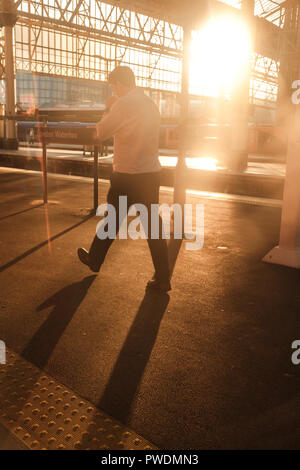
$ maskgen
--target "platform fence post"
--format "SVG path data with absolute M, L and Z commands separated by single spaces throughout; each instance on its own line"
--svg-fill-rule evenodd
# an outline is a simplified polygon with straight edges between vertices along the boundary
M 42 146 L 42 176 L 43 192 L 43 196 L 44 204 L 47 204 L 48 202 L 48 195 L 47 176 L 47 148 L 45 143 L 43 143 Z
M 98 159 L 99 149 L 97 145 L 95 145 L 94 148 L 94 208 L 95 212 L 96 212 L 98 205 Z

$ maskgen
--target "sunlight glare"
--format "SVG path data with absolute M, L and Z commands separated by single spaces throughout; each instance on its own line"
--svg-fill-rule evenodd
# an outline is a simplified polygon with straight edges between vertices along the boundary
M 192 169 L 196 169 L 216 171 L 217 169 L 218 160 L 214 158 L 210 157 L 200 157 L 188 158 L 188 157 L 185 159 L 187 167 Z M 160 163 L 164 167 L 176 167 L 178 158 L 176 157 L 165 156 L 161 155 L 159 158 Z
M 216 159 L 209 157 L 204 157 L 200 158 L 186 158 L 186 164 L 188 168 L 206 170 L 216 171 L 217 167 L 217 159 Z
M 246 25 L 240 20 L 230 17 L 221 17 L 210 21 L 201 30 L 193 32 L 190 54 L 190 93 L 199 95 L 216 97 L 221 96 L 229 97 L 232 89 L 237 83 L 242 70 L 246 67 L 249 60 L 251 49 L 250 33 Z

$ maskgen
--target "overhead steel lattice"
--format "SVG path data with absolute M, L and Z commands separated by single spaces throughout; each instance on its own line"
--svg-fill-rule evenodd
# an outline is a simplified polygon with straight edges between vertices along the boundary
M 4 75 L 4 49 L 5 45 L 4 41 L 3 28 L 0 28 L 0 80 L 2 80 Z
M 179 91 L 181 66 L 180 53 L 182 46 L 182 28 L 174 24 L 96 0 L 23 0 L 18 3 L 19 18 L 16 27 L 16 70 L 101 81 L 106 81 L 108 72 L 118 64 L 129 65 L 134 69 L 139 86 L 175 91 Z
M 254 0 L 254 15 L 267 20 L 278 26 L 281 26 L 284 18 L 284 12 L 283 8 L 287 1 L 285 0 Z M 242 6 L 243 0 L 219 0 L 219 1 L 236 8 L 241 10 Z
M 197 21 L 204 18 L 208 9 L 214 8 L 218 11 L 236 11 L 241 8 L 242 0 L 198 0 L 194 2 L 190 0 L 166 0 L 162 2 L 158 0 L 141 1 L 137 0 L 113 0 L 106 2 L 99 0 L 17 0 L 19 17 L 15 30 L 15 54 L 17 71 L 53 76 L 106 82 L 107 74 L 118 64 L 130 65 L 136 74 L 138 85 L 148 88 L 176 92 L 180 91 L 182 50 L 183 46 L 183 25 L 186 20 L 184 14 L 188 11 L 190 21 L 193 11 Z M 292 34 L 296 27 L 290 19 L 287 29 L 286 12 L 286 4 L 292 1 L 255 0 L 256 29 L 257 33 L 256 51 L 253 55 L 250 98 L 250 102 L 268 105 L 276 102 L 279 64 L 285 49 L 287 55 L 295 44 L 295 40 Z
M 5 103 L 5 94 L 4 79 L 3 81 L 4 75 L 4 29 L 0 27 L 0 105 L 4 103 Z
M 299 67 L 300 45 L 299 20 L 300 15 L 299 0 L 255 0 L 254 5 L 254 14 L 258 20 L 267 22 L 272 26 L 270 29 L 263 27 L 263 23 L 256 21 L 256 51 L 253 55 L 252 66 L 252 71 L 250 91 L 250 101 L 253 103 L 275 104 L 277 97 L 278 89 L 279 73 L 284 76 L 287 83 L 291 83 L 297 76 Z M 219 0 L 240 10 L 243 0 Z
M 272 61 L 270 58 L 263 72 L 264 77 L 270 77 L 270 70 L 273 75 L 277 85 L 279 73 L 289 89 L 294 79 L 298 78 L 298 72 L 300 64 L 300 27 L 299 23 L 300 13 L 300 0 L 256 0 L 255 7 L 255 14 L 277 26 L 277 32 L 265 40 L 272 41 L 275 53 Z
M 288 48 L 289 52 L 295 41 L 287 42 L 286 34 L 284 32 L 284 26 L 286 23 L 286 0 L 255 0 L 254 5 L 254 15 L 259 18 L 267 21 L 277 27 L 269 30 L 258 29 L 259 23 L 257 23 L 256 34 L 256 52 L 254 52 L 252 60 L 252 71 L 250 83 L 250 102 L 256 104 L 275 105 L 278 91 L 278 81 L 280 66 L 280 62 L 282 58 L 282 52 L 284 48 Z M 242 7 L 242 0 L 221 0 L 225 3 L 239 9 Z M 264 46 L 265 52 L 265 56 L 260 52 L 261 46 Z
M 259 16 L 273 23 L 280 27 L 282 27 L 284 21 L 284 17 L 285 11 L 283 5 L 285 3 L 285 0 L 255 0 L 255 15 Z

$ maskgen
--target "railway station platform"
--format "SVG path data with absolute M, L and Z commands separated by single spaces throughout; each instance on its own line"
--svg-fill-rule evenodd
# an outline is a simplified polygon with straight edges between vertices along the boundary
M 0 437 L 5 434 L 11 448 L 82 448 L 236 449 L 297 449 L 300 444 L 300 367 L 291 363 L 291 343 L 300 336 L 300 310 L 299 271 L 261 262 L 262 258 L 278 241 L 281 207 L 279 200 L 189 191 L 186 202 L 204 204 L 204 247 L 197 251 L 187 251 L 183 243 L 176 262 L 170 295 L 145 290 L 146 283 L 153 273 L 146 240 L 116 240 L 99 274 L 93 274 L 77 260 L 76 249 L 81 246 L 88 247 L 95 232 L 97 218 L 89 215 L 93 189 L 91 178 L 49 174 L 49 204 L 42 205 L 41 173 L 33 171 L 1 167 L 0 172 L 1 212 L 0 216 L 1 232 L 0 246 L 1 260 L 0 338 L 7 346 L 7 363 L 0 365 Z M 172 203 L 172 188 L 161 188 L 161 202 Z M 99 180 L 100 203 L 104 201 L 108 186 L 106 180 Z
M 186 177 L 190 189 L 231 194 L 278 199 L 282 200 L 285 174 L 285 168 L 284 157 L 271 157 L 264 155 L 251 154 L 246 172 L 234 172 L 219 166 L 217 160 L 210 158 L 193 158 L 187 159 L 187 168 Z M 83 155 L 82 149 L 54 148 L 47 149 L 48 172 L 89 177 L 93 175 L 93 158 L 89 152 Z M 40 170 L 41 166 L 40 158 L 42 150 L 36 147 L 20 147 L 19 150 L 6 150 L 0 149 L 0 166 L 20 168 L 31 170 Z M 175 152 L 161 149 L 160 160 L 163 168 L 162 177 L 162 184 L 166 186 L 172 186 L 174 182 L 174 170 L 177 160 Z M 101 178 L 108 179 L 112 169 L 112 154 L 99 158 L 99 174 Z

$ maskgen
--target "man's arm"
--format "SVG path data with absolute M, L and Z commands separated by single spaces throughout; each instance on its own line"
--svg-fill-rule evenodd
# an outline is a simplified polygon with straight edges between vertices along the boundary
M 115 135 L 115 134 L 122 126 L 124 122 L 124 115 L 122 107 L 118 101 L 113 104 L 108 112 L 104 116 L 100 122 L 96 125 L 97 135 L 100 140 L 104 141 Z

